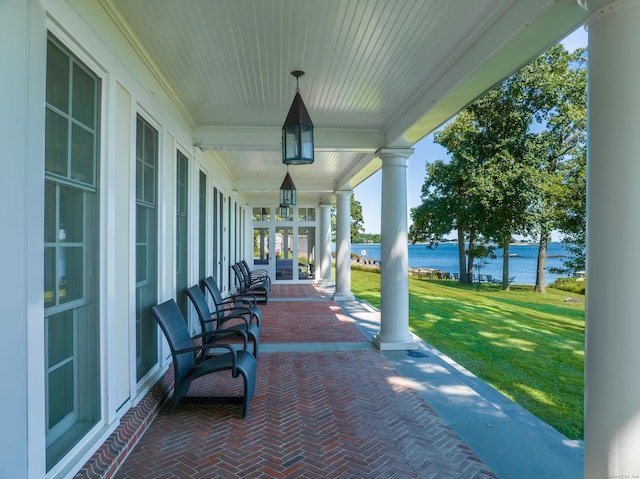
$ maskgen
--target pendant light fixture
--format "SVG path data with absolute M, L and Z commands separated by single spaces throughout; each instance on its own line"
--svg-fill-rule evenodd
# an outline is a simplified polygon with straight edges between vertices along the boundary
M 287 172 L 280 188 L 280 206 L 281 216 L 288 216 L 288 207 L 296 205 L 296 189 L 291 177 L 288 171 L 288 165 L 287 167 Z M 286 209 L 286 214 L 282 214 L 285 207 Z
M 300 94 L 299 85 L 299 77 L 303 76 L 305 72 L 296 70 L 290 73 L 296 78 L 296 93 L 282 129 L 282 147 L 283 163 L 289 165 L 300 165 L 313 163 L 314 157 L 313 124 Z

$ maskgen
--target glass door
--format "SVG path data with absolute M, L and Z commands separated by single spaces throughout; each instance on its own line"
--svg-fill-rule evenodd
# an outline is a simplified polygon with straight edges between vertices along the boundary
M 311 281 L 316 279 L 316 265 L 318 258 L 316 239 L 317 228 L 315 207 L 280 208 L 268 207 L 253 207 L 252 213 L 253 233 L 253 260 L 252 269 L 267 269 L 272 281 L 292 282 L 299 281 Z
M 270 254 L 269 227 L 254 227 L 253 232 L 253 269 L 266 269 L 271 272 L 270 263 Z
M 295 264 L 293 254 L 293 227 L 289 226 L 279 226 L 275 230 L 276 273 L 275 278 L 277 280 L 290 280 L 295 279 L 293 275 L 298 268 L 294 269 Z
M 316 262 L 315 231 L 315 227 L 298 227 L 298 240 L 297 244 L 298 248 L 298 280 L 315 280 Z

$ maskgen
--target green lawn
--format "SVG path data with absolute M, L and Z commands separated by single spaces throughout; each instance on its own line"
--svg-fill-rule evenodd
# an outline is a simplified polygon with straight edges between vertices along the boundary
M 544 295 L 533 292 L 531 286 L 511 286 L 510 291 L 502 291 L 499 285 L 462 285 L 453 281 L 422 280 L 409 278 L 410 329 L 425 341 L 444 353 L 488 383 L 571 439 L 583 439 L 584 303 L 563 302 L 567 296 L 584 300 L 584 296 L 548 288 Z M 351 272 L 352 293 L 360 298 L 380 308 L 380 274 L 355 270 Z

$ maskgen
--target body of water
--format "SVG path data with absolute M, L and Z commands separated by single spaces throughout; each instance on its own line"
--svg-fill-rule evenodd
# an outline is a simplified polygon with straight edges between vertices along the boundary
M 459 272 L 457 243 L 444 243 L 430 250 L 425 244 L 408 245 L 408 262 L 409 268 L 431 268 L 451 273 Z M 509 246 L 509 276 L 514 278 L 513 284 L 535 284 L 538 250 L 538 245 L 523 245 L 519 244 Z M 551 267 L 561 267 L 564 257 L 568 255 L 560 242 L 548 244 L 547 255 L 547 268 L 545 279 L 547 284 L 552 283 L 560 275 L 552 274 L 547 270 Z M 502 249 L 495 249 L 496 259 L 483 259 L 480 268 L 475 267 L 474 274 L 491 274 L 494 279 L 502 279 Z M 352 244 L 352 252 L 366 260 L 380 260 L 380 244 Z

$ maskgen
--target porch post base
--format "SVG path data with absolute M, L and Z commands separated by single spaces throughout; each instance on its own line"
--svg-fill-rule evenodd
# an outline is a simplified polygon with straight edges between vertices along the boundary
M 374 336 L 372 341 L 374 345 L 381 351 L 401 350 L 414 350 L 418 349 L 418 343 L 414 340 L 399 340 L 395 341 L 391 340 L 381 340 L 378 335 Z
M 332 298 L 333 300 L 337 302 L 344 301 L 351 301 L 355 300 L 355 296 L 353 294 L 347 293 L 335 293 Z

